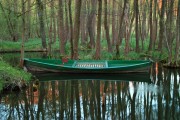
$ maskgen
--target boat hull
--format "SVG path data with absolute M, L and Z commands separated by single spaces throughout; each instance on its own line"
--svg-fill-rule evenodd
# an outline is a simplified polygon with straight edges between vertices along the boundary
M 47 60 L 43 61 L 39 61 L 36 59 L 30 60 L 32 59 L 25 59 L 24 61 L 24 65 L 27 70 L 33 73 L 34 72 L 52 72 L 71 73 L 130 73 L 135 72 L 133 73 L 144 72 L 149 72 L 149 69 L 151 65 L 151 62 L 149 61 L 142 61 L 141 65 L 140 62 L 134 62 L 128 61 L 124 62 L 118 61 L 111 61 L 111 63 L 107 61 L 99 61 L 101 62 L 95 61 L 78 61 L 78 63 L 77 65 L 77 61 L 71 61 L 68 63 L 62 63 L 61 60 L 58 64 L 55 60 L 51 63 Z M 121 65 L 117 62 L 120 62 L 124 64 L 126 65 Z M 84 64 L 85 64 L 87 65 L 85 67 Z M 73 63 L 70 65 L 68 64 Z M 89 63 L 87 64 L 85 63 Z M 128 62 L 130 63 L 127 63 Z M 81 63 L 83 64 L 80 64 Z

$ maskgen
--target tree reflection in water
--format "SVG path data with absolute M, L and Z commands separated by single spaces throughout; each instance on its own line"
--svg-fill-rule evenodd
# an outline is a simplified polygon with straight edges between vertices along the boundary
M 99 119 L 103 119 L 107 120 L 112 119 L 130 119 L 145 120 L 160 119 L 158 120 L 167 119 L 180 119 L 180 99 L 179 70 L 169 70 L 159 67 L 159 69 L 154 69 L 151 71 L 153 75 L 152 76 L 151 83 L 134 81 L 132 77 L 132 81 L 121 81 L 111 80 L 107 81 L 101 80 L 74 80 L 54 81 L 40 82 L 37 87 L 37 91 L 33 91 L 33 83 L 31 83 L 28 89 L 24 91 L 17 93 L 5 94 L 1 93 L 0 100 L 0 113 L 1 119 L 41 119 L 45 120 L 54 119 L 54 120 L 59 119 L 70 119 L 74 120 L 83 119 L 89 119 L 94 120 Z

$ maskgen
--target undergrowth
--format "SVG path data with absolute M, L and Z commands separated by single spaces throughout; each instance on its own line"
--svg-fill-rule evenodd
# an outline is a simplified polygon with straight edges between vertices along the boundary
M 11 87 L 15 87 L 16 86 L 20 87 L 31 79 L 31 74 L 26 72 L 21 69 L 10 66 L 9 64 L 5 62 L 1 59 L 0 60 L 0 90 L 2 90 L 2 88 L 4 85 L 9 86 L 7 85 L 11 85 Z

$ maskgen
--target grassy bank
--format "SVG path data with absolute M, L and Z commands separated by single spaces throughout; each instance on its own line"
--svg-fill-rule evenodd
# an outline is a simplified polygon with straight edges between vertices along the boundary
M 16 42 L 1 40 L 0 41 L 0 51 L 7 51 L 20 50 L 21 48 L 21 40 L 20 40 Z M 42 44 L 40 39 L 30 39 L 27 41 L 25 41 L 25 46 L 24 44 L 25 50 L 31 51 L 29 50 L 38 50 L 42 49 Z M 54 45 L 53 43 L 53 49 L 54 47 L 58 48 L 59 47 L 58 43 L 59 45 L 58 39 Z
M 28 73 L 20 69 L 16 68 L 15 68 L 11 66 L 5 62 L 0 58 L 0 90 L 1 90 L 5 87 L 9 87 L 13 89 L 14 87 L 18 87 L 20 88 L 26 84 L 31 78 L 31 74 Z
M 145 40 L 144 43 L 144 47 L 142 48 L 140 53 L 136 53 L 135 50 L 135 44 L 136 44 L 134 39 L 133 37 L 130 43 L 130 51 L 126 56 L 124 53 L 125 46 L 125 42 L 123 39 L 122 44 L 119 48 L 120 50 L 120 55 L 118 58 L 116 55 L 115 46 L 112 46 L 113 50 L 113 52 L 109 53 L 107 49 L 107 43 L 105 39 L 102 39 L 101 42 L 101 59 L 139 59 L 142 57 L 149 57 L 154 60 L 159 61 L 167 61 L 168 57 L 168 52 L 165 48 L 162 52 L 156 50 L 148 51 L 148 46 L 149 40 Z M 20 52 L 21 46 L 21 40 L 17 41 L 19 42 L 4 41 L 0 40 L 0 51 L 12 51 L 19 50 Z M 93 59 L 93 58 L 95 54 L 95 49 L 92 49 L 92 50 L 88 48 L 88 43 L 87 45 L 83 45 L 79 44 L 79 59 Z M 29 39 L 29 40 L 25 42 L 25 51 L 31 51 L 40 50 L 42 49 L 41 40 L 39 39 Z M 56 40 L 56 42 L 52 44 L 52 54 L 56 54 L 55 53 L 54 51 L 58 52 L 59 51 L 59 40 Z M 70 50 L 70 46 L 71 47 L 69 42 L 68 41 L 65 47 L 65 51 L 67 56 L 71 56 Z M 58 56 L 61 56 L 59 53 L 58 54 Z M 48 44 L 48 41 L 47 42 Z

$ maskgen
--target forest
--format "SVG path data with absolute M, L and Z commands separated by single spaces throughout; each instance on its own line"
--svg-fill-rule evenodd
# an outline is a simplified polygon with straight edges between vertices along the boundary
M 7 42 L 11 42 L 15 44 L 20 41 L 21 45 L 21 52 L 23 55 L 24 45 L 28 42 L 41 41 L 40 47 L 45 50 L 50 54 L 54 51 L 54 44 L 58 45 L 57 49 L 61 56 L 67 56 L 72 59 L 80 59 L 81 57 L 80 51 L 85 50 L 90 51 L 90 59 L 109 59 L 107 58 L 103 58 L 102 55 L 112 56 L 111 59 L 133 59 L 133 56 L 146 56 L 154 59 L 165 60 L 169 66 L 179 66 L 180 62 L 179 44 L 180 40 L 180 0 L 0 0 L 0 38 L 1 46 Z

